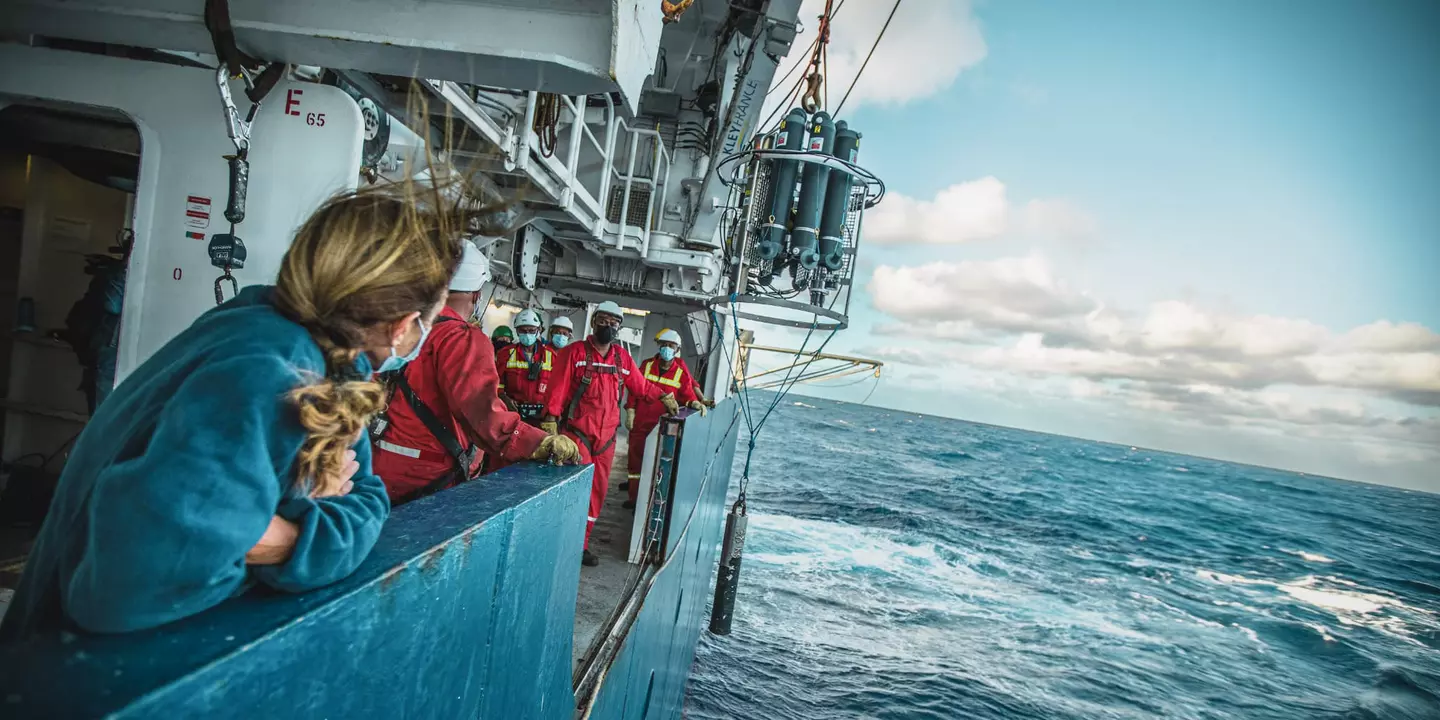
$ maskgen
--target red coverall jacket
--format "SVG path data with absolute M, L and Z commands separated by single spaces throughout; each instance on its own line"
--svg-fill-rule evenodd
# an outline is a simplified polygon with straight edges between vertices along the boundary
M 517 414 L 507 409 L 497 396 L 498 382 L 492 344 L 482 330 L 469 326 L 452 308 L 444 307 L 417 358 L 405 367 L 406 379 L 422 401 L 458 438 L 461 446 L 468 449 L 473 440 L 486 453 L 492 453 L 509 462 L 528 458 L 547 434 L 522 422 Z M 392 503 L 402 502 L 455 468 L 455 461 L 415 414 L 401 392 L 393 393 L 387 413 L 388 424 L 382 438 L 374 444 L 374 471 L 383 480 Z M 482 456 L 477 454 L 476 465 L 468 470 L 474 473 Z
M 496 357 L 496 368 L 500 379 L 499 388 L 514 404 L 537 406 L 538 415 L 543 415 L 543 408 L 553 381 L 554 362 L 559 353 L 554 348 L 537 343 L 526 354 L 524 346 L 517 343 L 503 346 Z M 535 380 L 530 380 L 531 362 L 539 362 L 540 370 Z
M 684 406 L 699 398 L 698 385 L 693 374 L 683 360 L 677 357 L 671 363 L 668 369 L 664 369 L 664 363 L 656 356 L 645 360 L 640 366 L 641 375 L 647 380 L 660 386 L 663 393 L 673 393 L 679 405 Z M 627 400 L 625 407 L 636 410 L 635 428 L 653 428 L 665 411 L 663 404 L 657 400 L 642 402 L 633 393 Z
M 632 394 L 626 401 L 626 408 L 637 410 L 634 425 L 630 432 L 627 462 L 628 497 L 632 502 L 637 500 L 646 439 L 666 410 L 659 401 L 641 401 Z M 641 364 L 640 371 L 643 377 L 650 382 L 660 386 L 663 392 L 673 393 L 680 405 L 684 406 L 700 397 L 698 386 L 693 374 L 683 360 L 677 357 L 672 361 L 668 370 L 664 368 L 664 363 L 656 356 L 648 359 Z
M 557 417 L 563 426 L 582 435 L 581 449 L 599 453 L 611 446 L 620 422 L 620 403 L 622 386 L 634 397 L 656 402 L 667 391 L 645 380 L 627 351 L 617 343 L 612 343 L 607 355 L 600 357 L 589 338 L 569 345 L 560 352 L 546 409 L 547 414 Z M 566 419 L 573 392 L 578 392 L 586 375 L 592 375 L 592 382 L 577 406 L 575 418 Z

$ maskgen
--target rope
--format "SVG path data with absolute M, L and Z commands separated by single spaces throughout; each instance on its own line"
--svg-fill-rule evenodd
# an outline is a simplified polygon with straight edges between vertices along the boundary
M 895 15 L 902 0 L 896 0 L 887 18 L 863 63 L 836 109 L 835 115 L 838 116 L 848 98 L 855 87 L 859 79 L 865 70 L 874 53 Z
M 535 112 L 532 128 L 538 139 L 541 152 L 545 158 L 553 157 L 558 141 L 558 134 L 557 130 L 560 112 L 560 105 L 559 96 L 551 93 L 538 93 Z

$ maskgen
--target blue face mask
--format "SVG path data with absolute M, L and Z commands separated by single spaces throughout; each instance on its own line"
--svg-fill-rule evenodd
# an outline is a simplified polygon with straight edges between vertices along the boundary
M 559 333 L 551 335 L 551 342 L 554 347 L 558 349 L 564 348 L 569 342 L 571 338 Z
M 677 353 L 676 349 L 669 347 L 659 347 L 658 354 L 662 361 L 669 362 L 675 358 Z
M 391 355 L 385 359 L 376 372 L 381 373 L 389 372 L 400 369 L 417 357 L 428 335 L 429 329 L 422 320 L 416 318 L 421 330 L 421 335 L 414 348 L 404 356 L 398 356 L 395 351 L 395 346 L 391 345 Z
M 517 336 L 519 343 L 526 347 L 531 347 L 537 342 L 539 337 L 538 333 L 518 333 Z

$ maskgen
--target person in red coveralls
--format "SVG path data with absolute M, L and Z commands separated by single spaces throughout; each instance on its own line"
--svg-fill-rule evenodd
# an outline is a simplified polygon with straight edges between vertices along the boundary
M 499 386 L 501 400 L 527 423 L 538 426 L 543 418 L 545 401 L 552 382 L 554 362 L 558 352 L 540 341 L 540 334 L 544 326 L 538 313 L 532 309 L 525 309 L 516 315 L 514 321 L 516 342 L 501 347 L 496 356 L 496 367 L 500 380 Z
M 621 388 L 646 401 L 657 401 L 673 413 L 679 409 L 673 395 L 643 378 L 628 352 L 615 343 L 624 314 L 616 302 L 606 301 L 598 306 L 592 317 L 592 335 L 585 340 L 568 344 L 556 361 L 554 384 L 547 399 L 546 418 L 540 427 L 553 434 L 561 430 L 578 444 L 582 462 L 595 464 L 582 562 L 586 566 L 596 566 L 600 561 L 588 548 L 589 537 L 603 505 L 614 455 L 616 434 L 620 423 Z
M 483 332 L 466 322 L 476 311 L 480 289 L 489 277 L 487 260 L 472 243 L 466 243 L 445 303 L 417 357 L 386 382 L 392 387 L 389 406 L 380 420 L 372 427 L 375 473 L 382 478 L 393 506 L 412 500 L 472 478 L 483 459 L 482 451 L 495 454 L 504 462 L 547 458 L 561 464 L 579 460 L 578 450 L 569 438 L 554 436 L 522 422 L 520 416 L 506 408 L 496 394 L 499 384 L 491 341 Z
M 640 372 L 645 379 L 674 394 L 679 404 L 697 410 L 704 416 L 707 407 L 714 404 L 706 402 L 695 378 L 683 359 L 679 358 L 680 336 L 675 330 L 665 329 L 655 336 L 658 347 L 657 354 L 641 363 Z M 629 497 L 623 506 L 630 510 L 636 506 L 641 469 L 647 437 L 658 423 L 665 408 L 658 402 L 641 401 L 633 393 L 626 402 L 625 425 L 630 430 L 627 463 L 628 476 L 625 486 Z

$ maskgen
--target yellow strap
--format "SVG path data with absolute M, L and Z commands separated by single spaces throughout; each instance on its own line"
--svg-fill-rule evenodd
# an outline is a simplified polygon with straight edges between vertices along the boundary
M 509 359 L 506 364 L 507 369 L 519 369 L 528 370 L 530 366 L 528 361 L 524 360 L 521 356 L 519 350 L 511 350 Z M 546 349 L 542 360 L 541 367 L 542 371 L 550 371 L 554 368 L 552 364 L 553 358 L 553 354 L 550 350 Z

